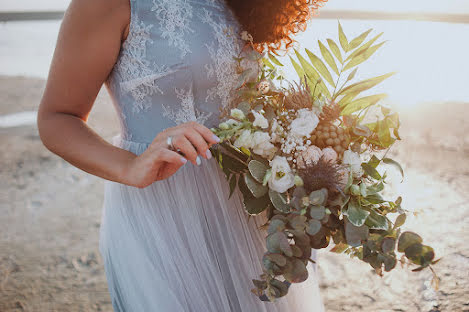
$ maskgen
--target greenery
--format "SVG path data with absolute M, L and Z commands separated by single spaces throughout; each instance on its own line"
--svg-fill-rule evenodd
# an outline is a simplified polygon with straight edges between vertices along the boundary
M 329 105 L 337 105 L 340 111 L 334 123 L 344 130 L 350 140 L 349 149 L 367 157 L 368 161 L 361 163 L 362 174 L 356 176 L 351 166 L 348 171 L 348 181 L 343 188 L 331 187 L 335 180 L 327 186 L 312 190 L 302 183 L 300 176 L 295 187 L 282 194 L 269 189 L 267 182 L 271 174 L 270 162 L 247 149 L 234 147 L 233 141 L 242 129 L 254 129 L 250 110 L 262 111 L 269 121 L 286 109 L 284 103 L 287 89 L 280 87 L 261 94 L 257 88 L 259 82 L 268 80 L 283 83 L 285 79 L 281 73 L 283 65 L 272 53 L 262 56 L 254 52 L 245 58 L 262 61 L 257 81 L 249 81 L 247 72 L 241 72 L 236 107 L 249 117 L 229 127 L 222 127 L 212 130 L 224 140 L 220 145 L 212 150 L 230 185 L 231 196 L 238 187 L 242 194 L 246 211 L 251 216 L 265 213 L 269 219 L 262 229 L 266 231 L 266 252 L 262 260 L 264 271 L 260 278 L 253 281 L 255 287 L 252 291 L 262 300 L 271 301 L 286 295 L 291 284 L 305 281 L 308 277 L 307 265 L 313 249 L 325 248 L 333 244 L 332 252 L 341 253 L 366 262 L 380 275 L 395 268 L 398 262 L 416 265 L 413 271 L 419 271 L 436 263 L 434 250 L 430 246 L 423 244 L 423 239 L 416 233 L 400 230 L 405 223 L 408 211 L 401 207 L 401 196 L 394 200 L 385 199 L 381 193 L 387 187 L 386 174 L 379 174 L 378 166 L 393 166 L 404 176 L 404 171 L 398 162 L 385 156 L 391 146 L 399 139 L 399 115 L 378 103 L 387 95 L 379 94 L 362 96 L 362 93 L 369 90 L 393 75 L 392 73 L 355 82 L 358 66 L 369 59 L 385 42 L 378 42 L 381 33 L 368 40 L 371 29 L 349 41 L 339 22 L 339 43 L 329 38 L 326 43 L 318 41 L 321 58 L 306 48 L 304 55 L 296 49 L 290 60 L 301 82 L 310 92 L 309 106 L 323 109 Z M 327 170 L 328 163 L 324 163 L 313 170 Z M 376 116 L 373 122 L 366 121 L 372 111 Z M 237 58 L 240 65 L 244 57 Z

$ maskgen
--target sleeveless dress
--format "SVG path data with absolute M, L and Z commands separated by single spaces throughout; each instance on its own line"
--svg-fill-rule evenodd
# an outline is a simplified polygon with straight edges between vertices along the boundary
M 243 209 L 241 193 L 237 190 L 229 199 L 229 187 L 221 170 L 213 157 L 209 160 L 203 159 L 200 166 L 187 163 L 171 177 L 141 189 L 106 180 L 99 247 L 103 260 L 113 307 L 116 311 L 247 312 L 318 312 L 324 309 L 320 296 L 315 265 L 309 265 L 310 278 L 307 282 L 291 285 L 289 294 L 274 303 L 261 301 L 250 292 L 253 277 L 257 279 L 262 272 L 261 258 L 265 251 L 264 234 L 257 229 L 265 221 L 258 217 L 249 218 Z M 237 79 L 233 59 L 242 47 L 239 37 L 239 25 L 224 0 L 131 0 L 131 20 L 128 38 L 123 42 L 119 56 L 106 84 L 119 117 L 121 128 L 120 134 L 113 138 L 114 145 L 139 155 L 148 147 L 158 132 L 184 122 L 196 121 L 210 128 L 219 123 L 219 110 L 230 102 Z

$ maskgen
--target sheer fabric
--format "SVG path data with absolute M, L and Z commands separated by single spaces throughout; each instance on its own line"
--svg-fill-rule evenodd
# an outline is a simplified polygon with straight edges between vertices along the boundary
M 249 312 L 313 312 L 324 311 L 320 297 L 315 267 L 309 264 L 310 278 L 306 283 L 292 285 L 289 295 L 275 303 L 264 303 L 251 293 L 252 279 L 262 274 L 261 259 L 265 249 L 264 234 L 257 229 L 265 220 L 248 217 L 243 208 L 241 195 L 238 190 L 229 200 L 229 186 L 215 160 L 202 160 L 200 167 L 188 163 L 170 178 L 141 189 L 105 180 L 104 206 L 100 234 L 100 251 L 103 258 L 114 311 Z M 166 128 L 189 121 L 196 121 L 209 127 L 218 124 L 219 110 L 231 100 L 237 80 L 233 57 L 238 55 L 242 45 L 238 38 L 239 26 L 223 0 L 131 0 L 131 23 L 128 37 L 122 45 L 119 56 L 106 84 L 119 117 L 122 132 L 113 139 L 113 144 L 138 155 L 144 151 L 157 133 Z
M 310 277 L 305 283 L 293 284 L 288 295 L 273 303 L 261 301 L 250 292 L 252 278 L 257 278 L 262 271 L 260 259 L 265 251 L 264 234 L 258 228 L 265 221 L 264 217 L 249 218 L 243 210 L 241 193 L 237 190 L 229 200 L 229 189 L 222 172 L 213 158 L 197 166 L 187 164 L 173 176 L 165 180 L 156 182 L 146 188 L 141 189 L 109 181 L 105 185 L 105 207 L 101 227 L 100 250 L 104 260 L 114 311 L 171 311 L 218 312 L 222 311 L 245 312 L 315 312 L 324 311 L 319 292 L 315 265 L 309 264 Z M 115 145 L 137 154 L 142 153 L 149 145 L 123 140 L 119 136 L 114 138 Z

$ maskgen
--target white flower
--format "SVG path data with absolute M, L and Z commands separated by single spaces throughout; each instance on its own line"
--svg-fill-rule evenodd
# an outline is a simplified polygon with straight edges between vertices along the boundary
M 284 193 L 290 188 L 294 186 L 295 182 L 295 177 L 291 170 L 291 169 L 287 160 L 285 157 L 276 155 L 274 159 L 270 161 L 270 165 L 272 169 L 272 174 L 268 182 L 269 188 L 280 193 Z
M 345 150 L 347 151 L 344 151 L 342 163 L 348 166 L 349 168 L 351 165 L 352 174 L 353 172 L 354 177 L 359 177 L 363 175 L 363 170 L 361 166 L 362 162 L 362 161 L 359 154 L 354 152 L 350 150 Z
M 245 119 L 245 116 L 242 110 L 235 108 L 233 109 L 231 109 L 231 116 L 236 119 L 241 120 Z
M 336 162 L 338 157 L 337 153 L 336 152 L 333 148 L 329 147 L 327 147 L 322 150 L 322 153 L 324 160 L 331 162 Z
M 301 152 L 300 156 L 297 160 L 297 164 L 299 168 L 304 168 L 307 166 L 305 165 L 310 165 L 317 162 L 323 154 L 320 148 L 316 146 L 313 145 L 308 147 L 305 151 Z
M 238 148 L 244 147 L 245 148 L 252 148 L 253 144 L 253 138 L 250 130 L 243 130 L 241 134 L 236 140 L 234 143 L 234 146 Z
M 227 130 L 231 127 L 225 122 L 219 124 L 219 128 L 223 130 Z
M 304 108 L 299 110 L 296 118 L 292 121 L 291 125 L 291 129 L 290 133 L 292 136 L 299 137 L 309 136 L 317 126 L 319 122 L 318 116 L 312 111 L 308 109 Z
M 239 121 L 232 119 L 228 119 L 225 123 L 230 126 L 234 126 L 240 123 L 239 122 Z
M 254 111 L 256 110 L 252 110 L 253 116 L 254 114 L 255 119 L 253 123 L 254 126 L 259 126 L 259 127 L 264 129 L 268 128 L 269 124 L 268 125 L 268 121 L 261 113 Z
M 257 154 L 264 157 L 268 159 L 270 159 L 274 156 L 277 151 L 277 148 L 271 143 L 270 142 L 270 137 L 268 133 L 261 131 L 257 131 L 253 134 L 252 139 L 252 143 L 253 153 Z

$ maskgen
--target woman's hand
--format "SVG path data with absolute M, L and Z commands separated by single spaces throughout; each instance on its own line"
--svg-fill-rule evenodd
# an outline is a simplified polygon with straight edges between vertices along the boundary
M 217 143 L 221 140 L 204 126 L 195 122 L 189 122 L 177 126 L 166 129 L 158 134 L 146 150 L 140 155 L 131 160 L 125 174 L 126 184 L 142 188 L 152 184 L 154 181 L 166 179 L 172 175 L 189 160 L 195 165 L 200 165 L 201 161 L 200 156 L 210 160 L 211 154 L 209 149 L 212 145 Z M 172 142 L 175 149 L 179 149 L 181 154 L 175 151 L 170 150 L 167 144 L 168 135 L 172 137 Z

